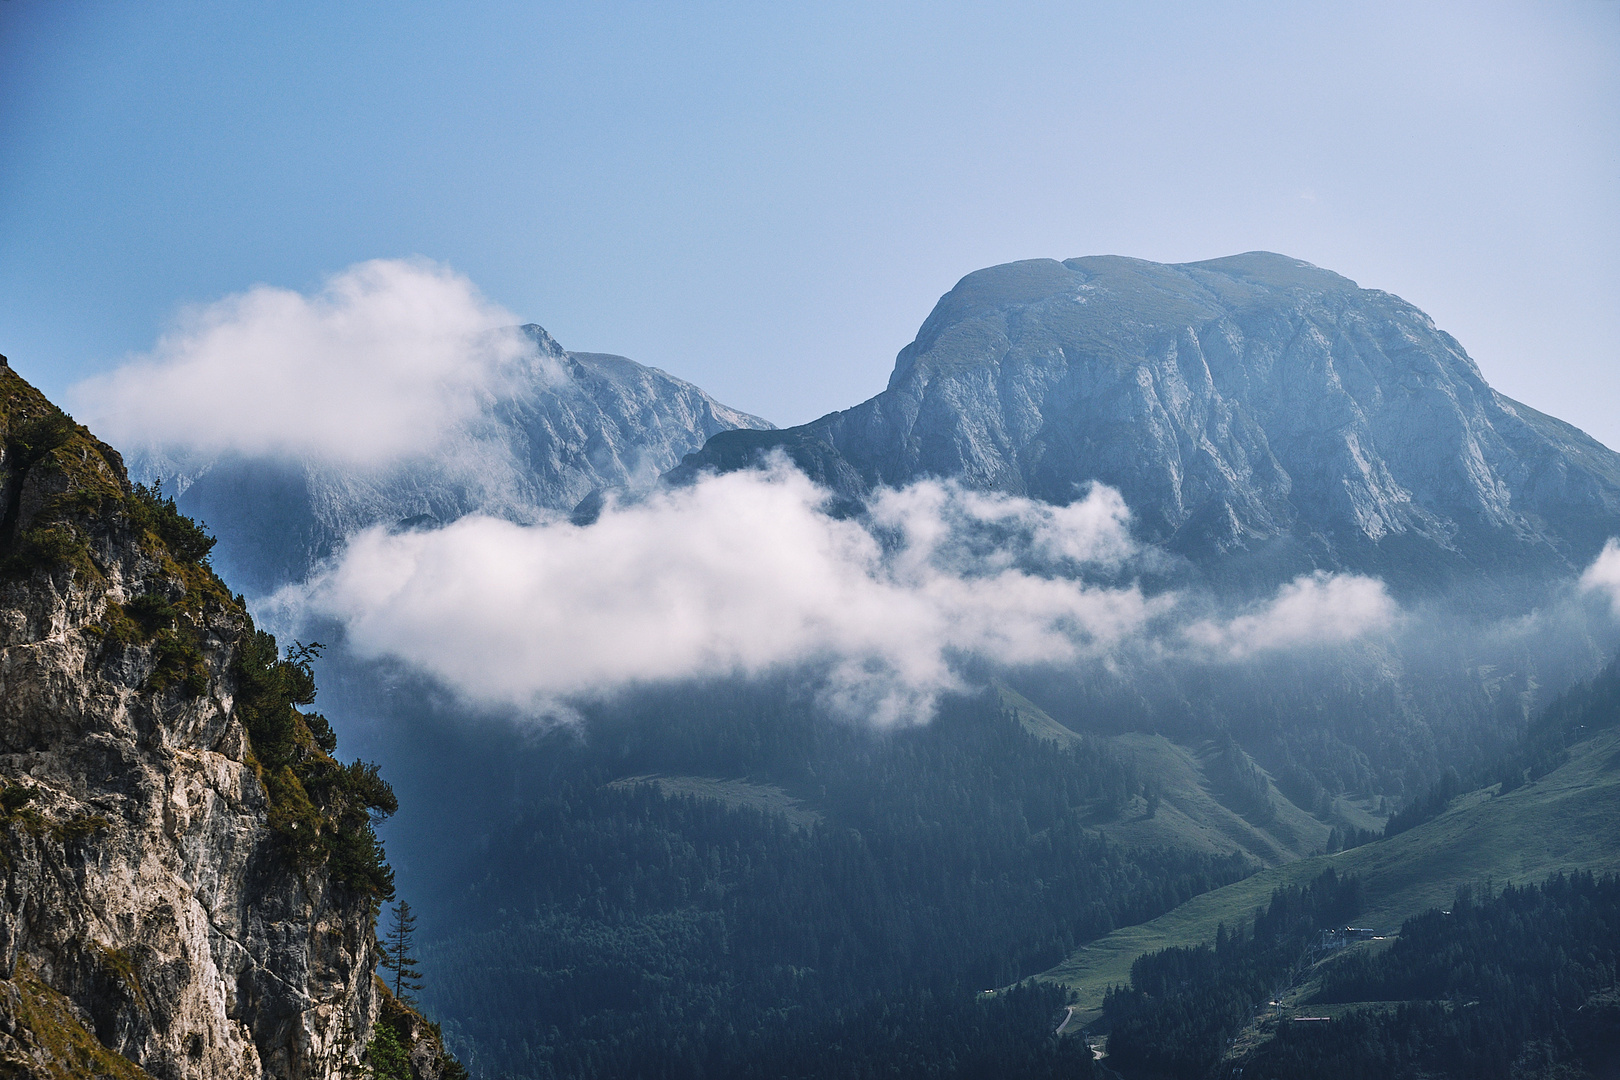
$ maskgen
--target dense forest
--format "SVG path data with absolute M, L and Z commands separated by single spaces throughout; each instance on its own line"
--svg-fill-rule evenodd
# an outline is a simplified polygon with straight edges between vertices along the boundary
M 1078 1040 L 1051 1037 L 1063 1015 L 1061 990 L 1037 987 L 986 996 L 1119 925 L 1145 920 L 1254 869 L 1243 858 L 1124 848 L 1096 824 L 1139 804 L 1142 784 L 1131 766 L 1088 739 L 1067 747 L 1031 736 L 989 696 L 953 700 L 930 726 L 882 734 L 817 719 L 779 695 L 767 711 L 752 692 L 729 691 L 679 709 L 665 699 L 647 715 L 623 708 L 585 732 L 554 732 L 532 754 L 526 804 L 469 856 L 468 886 L 454 903 L 455 924 L 424 945 L 425 1005 L 476 1074 L 520 1076 L 860 1076 L 1089 1075 L 1090 1057 Z M 654 783 L 614 779 L 716 764 L 738 776 L 767 777 L 816 808 L 798 816 L 667 792 Z
M 626 696 L 516 747 L 489 825 L 422 906 L 434 914 L 423 942 L 424 1003 L 476 1074 L 488 1076 L 971 1076 L 984 1046 L 1028 1075 L 1092 1067 L 1063 1040 L 1050 1039 L 1063 1011 L 1057 990 L 1033 988 L 986 997 L 1116 927 L 1147 920 L 1255 868 L 1239 857 L 1125 846 L 1108 839 L 1111 823 L 1155 811 L 1156 779 L 1093 735 L 1062 742 L 1035 737 L 991 694 L 948 699 L 931 725 L 885 732 L 826 720 L 794 686 L 725 684 Z M 1132 1077 L 1207 1075 L 1260 1005 L 1301 976 L 1322 927 L 1353 922 L 1361 902 L 1358 883 L 1331 876 L 1274 898 L 1252 925 L 1229 927 L 1214 947 L 1142 960 L 1135 985 L 1110 997 L 1111 1067 Z M 1440 813 L 1458 793 L 1513 774 L 1532 778 L 1616 711 L 1620 682 L 1614 668 L 1564 695 L 1519 738 L 1408 800 L 1389 828 L 1391 835 Z M 1208 780 L 1217 795 L 1254 822 L 1268 819 L 1278 796 L 1240 741 L 1221 733 L 1208 759 Z M 1267 766 L 1285 796 L 1309 805 L 1366 778 L 1306 769 L 1297 763 Z M 762 799 L 709 797 L 659 778 L 741 777 Z M 1330 849 L 1372 842 L 1378 834 L 1341 825 L 1328 838 Z M 1173 994 L 1154 968 L 1185 968 Z
M 1463 1080 L 1609 1075 L 1620 1054 L 1620 877 L 1555 876 L 1539 886 L 1511 887 L 1478 900 L 1462 889 L 1449 911 L 1432 911 L 1406 922 L 1397 941 L 1381 954 L 1351 953 L 1327 968 L 1316 1002 L 1402 1002 L 1394 1010 L 1358 1009 L 1329 1024 L 1286 1024 L 1245 1063 L 1245 1076 L 1265 1080 L 1309 1076 L 1332 1080 L 1399 1077 L 1452 1077 Z
M 1264 1080 L 1368 1080 L 1407 1077 L 1496 1078 L 1578 1078 L 1620 1058 L 1620 878 L 1557 875 L 1545 882 L 1478 897 L 1463 888 L 1449 911 L 1434 910 L 1405 922 L 1398 939 L 1381 951 L 1355 947 L 1339 955 L 1323 943 L 1322 930 L 1340 926 L 1357 911 L 1359 885 L 1330 871 L 1304 889 L 1279 889 L 1251 927 L 1220 935 L 1215 947 L 1174 948 L 1143 956 L 1133 965 L 1131 986 L 1109 994 L 1104 1015 L 1112 1027 L 1107 1065 L 1130 1080 L 1234 1076 Z M 1315 1014 L 1339 1013 L 1327 1021 L 1301 1022 L 1278 1018 L 1266 1004 L 1289 987 L 1318 981 L 1304 1008 Z M 1248 1054 L 1229 1050 L 1240 1031 L 1264 1026 L 1271 1019 L 1276 1033 Z
M 1026 729 L 995 693 L 947 698 L 932 724 L 886 731 L 826 719 L 810 689 L 787 680 L 654 688 L 583 706 L 577 723 L 528 732 L 475 721 L 413 720 L 399 744 L 440 748 L 387 762 L 391 777 L 404 776 L 420 817 L 388 842 L 422 920 L 423 1005 L 476 1076 L 841 1076 L 855 1061 L 881 1075 L 970 1075 L 975 1046 L 997 1045 L 997 1058 L 1090 1068 L 1049 1038 L 1063 1013 L 1054 990 L 982 996 L 1049 967 L 1080 945 L 1120 926 L 1144 921 L 1256 869 L 1242 858 L 1120 844 L 1116 828 L 1158 811 L 1163 780 L 1104 733 L 1134 728 L 1133 715 L 1104 707 L 1080 717 L 1084 697 L 1040 698 L 1080 734 L 1055 740 Z M 1348 685 L 1310 704 L 1297 677 L 1277 680 L 1267 710 L 1296 709 L 1304 718 L 1284 741 L 1257 737 L 1258 720 L 1205 730 L 1201 759 L 1211 794 L 1254 824 L 1301 805 L 1329 826 L 1328 850 L 1370 843 L 1379 835 L 1333 815 L 1340 796 L 1378 794 L 1387 759 L 1437 760 L 1417 728 L 1389 727 L 1376 754 L 1351 748 L 1356 700 L 1383 711 Z M 1616 713 L 1620 679 L 1613 670 L 1568 692 L 1515 739 L 1483 740 L 1456 771 L 1415 769 L 1402 797 L 1389 793 L 1395 832 L 1443 811 L 1459 791 L 1543 773 L 1565 748 Z M 1227 947 L 1252 951 L 1244 981 L 1224 1011 L 1202 1017 L 1196 1038 L 1149 1039 L 1168 1076 L 1206 1067 L 1294 964 L 1316 914 L 1256 946 L 1252 927 L 1229 927 Z M 429 691 L 403 681 L 394 701 L 424 700 L 423 714 L 455 715 Z M 1130 1061 L 1131 1028 L 1169 1022 L 1143 1013 L 1121 1027 L 1117 1060 Z M 703 778 L 735 778 L 735 789 L 704 791 Z M 372 694 L 372 683 L 339 684 L 338 695 Z M 1216 704 L 1231 687 L 1207 686 Z

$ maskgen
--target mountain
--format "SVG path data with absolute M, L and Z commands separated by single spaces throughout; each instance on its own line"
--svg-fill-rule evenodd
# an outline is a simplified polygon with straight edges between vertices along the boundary
M 850 502 L 874 488 L 934 476 L 1065 505 L 1098 480 L 1121 490 L 1143 538 L 1186 556 L 1216 579 L 1272 583 L 1317 568 L 1383 575 L 1397 589 L 1429 590 L 1453 581 L 1569 572 L 1588 562 L 1620 527 L 1620 456 L 1571 426 L 1494 392 L 1459 343 L 1406 301 L 1281 254 L 1255 253 L 1173 266 L 1114 256 L 1015 262 L 970 273 L 942 298 L 897 361 L 886 390 L 862 404 L 786 431 L 719 433 L 674 474 L 745 467 L 777 447 Z
M 338 765 L 331 730 L 319 714 L 299 712 L 315 695 L 306 656 L 282 656 L 206 563 L 211 540 L 167 501 L 129 483 L 120 456 L 50 404 L 0 360 L 0 972 L 0 1075 L 11 1077 L 339 1079 L 357 1071 L 386 994 L 375 981 L 375 905 L 391 893 L 391 875 L 372 830 L 372 815 L 395 809 L 395 798 L 371 767 Z
M 690 383 L 616 355 L 565 352 L 539 325 L 520 328 L 534 347 L 512 389 L 490 401 L 484 414 L 448 444 L 420 457 L 375 470 L 311 460 L 291 461 L 237 457 L 199 459 L 182 454 L 152 455 L 135 460 L 136 475 L 163 481 L 184 512 L 206 522 L 221 540 L 215 559 L 223 574 L 254 595 L 299 577 L 352 533 L 374 524 L 432 525 L 479 512 L 528 523 L 548 512 L 567 512 L 607 490 L 644 488 L 715 434 L 736 428 L 769 429 L 767 421 L 726 407 Z

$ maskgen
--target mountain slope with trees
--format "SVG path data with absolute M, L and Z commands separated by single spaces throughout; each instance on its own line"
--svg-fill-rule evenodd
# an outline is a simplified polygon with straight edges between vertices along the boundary
M 1210 892 L 1153 921 L 1117 930 L 1083 947 L 1041 977 L 1074 990 L 1087 1020 L 1094 1015 L 1109 987 L 1126 983 L 1133 960 L 1145 953 L 1170 947 L 1191 948 L 1214 942 L 1219 926 L 1237 927 L 1277 888 L 1298 887 L 1328 869 L 1358 878 L 1365 890 L 1359 919 L 1381 933 L 1394 933 L 1404 920 L 1449 903 L 1455 892 L 1490 880 L 1498 886 L 1536 884 L 1555 872 L 1612 873 L 1620 864 L 1620 772 L 1613 767 L 1620 754 L 1620 665 L 1619 661 L 1594 678 L 1569 690 L 1538 716 L 1518 744 L 1469 776 L 1436 783 L 1441 805 L 1428 819 L 1348 850 L 1265 870 L 1242 882 Z M 1431 800 L 1425 796 L 1412 804 L 1421 807 Z M 1505 774 L 1518 780 L 1506 783 L 1497 778 Z
M 1088 1075 L 1084 1049 L 1048 1045 L 1062 1013 L 1063 993 L 1039 988 L 987 1003 L 979 995 L 1119 923 L 1136 922 L 1251 871 L 1245 857 L 1113 844 L 1092 827 L 1096 815 L 1119 814 L 1141 794 L 1134 768 L 1093 740 L 1068 748 L 1030 734 L 990 696 L 958 700 L 931 726 L 886 735 L 825 721 L 757 692 L 646 700 L 644 714 L 597 717 L 585 739 L 565 730 L 547 737 L 516 770 L 526 795 L 497 820 L 429 902 L 436 913 L 423 938 L 424 1002 L 444 1021 L 447 1040 L 477 1074 L 517 1076 L 828 1076 L 852 1066 L 873 1074 L 975 1076 L 1023 1062 L 1030 1075 Z M 797 816 L 621 779 L 689 769 L 700 762 L 779 787 L 817 814 Z
M 1478 896 L 1470 887 L 1460 888 L 1447 906 L 1407 919 L 1386 949 L 1346 942 L 1345 926 L 1361 914 L 1362 882 L 1329 869 L 1304 886 L 1279 887 L 1251 922 L 1222 928 L 1213 946 L 1173 947 L 1141 956 L 1132 964 L 1130 986 L 1112 990 L 1103 1008 L 1108 1033 L 1106 1065 L 1130 1080 L 1188 1080 L 1240 1075 L 1276 1080 L 1446 1077 L 1462 1080 L 1575 1080 L 1609 1075 L 1620 1049 L 1620 877 L 1567 874 Z
M 376 906 L 394 887 L 372 825 L 398 805 L 374 766 L 337 761 L 335 736 L 313 704 L 312 648 L 282 651 L 208 565 L 213 540 L 157 491 L 129 483 L 120 456 L 66 416 L 0 361 L 0 811 L 0 1068 L 9 1076 L 265 1077 L 336 1080 L 358 1067 L 379 1006 L 372 979 Z

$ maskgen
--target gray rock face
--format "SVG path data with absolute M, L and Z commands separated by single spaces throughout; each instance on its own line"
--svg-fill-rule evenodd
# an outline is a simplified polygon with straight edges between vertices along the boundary
M 619 356 L 566 352 L 540 326 L 521 328 L 536 348 L 511 392 L 490 402 L 482 417 L 450 443 L 418 458 L 373 471 L 339 467 L 317 461 L 294 462 L 233 458 L 198 461 L 177 457 L 136 460 L 136 475 L 164 480 L 184 512 L 205 522 L 221 539 L 214 561 L 229 579 L 254 594 L 298 578 L 350 534 L 376 523 L 445 523 L 476 511 L 528 523 L 548 512 L 569 512 L 591 495 L 610 489 L 645 489 L 716 433 L 741 428 L 768 429 L 770 423 L 720 404 L 692 384 Z
M 683 470 L 735 467 L 778 445 L 850 499 L 872 486 L 934 476 L 1059 503 L 1073 501 L 1093 479 L 1121 489 L 1144 538 L 1167 545 L 1210 570 L 1275 578 L 1314 568 L 1355 569 L 1431 583 L 1461 575 L 1568 570 L 1591 558 L 1620 526 L 1620 456 L 1579 431 L 1492 391 L 1459 343 L 1406 301 L 1285 256 L 1259 252 L 1201 263 L 1166 265 L 1115 257 L 1024 261 L 971 273 L 940 301 L 898 360 L 886 391 L 861 405 L 773 435 L 719 434 Z
M 230 658 L 248 625 L 246 615 L 205 567 L 181 564 L 118 511 L 127 483 L 117 454 L 78 433 L 43 463 L 27 463 L 15 437 L 20 416 L 42 414 L 44 400 L 9 372 L 0 372 L 0 489 L 9 512 L 0 527 L 0 1072 L 8 1076 L 148 1075 L 161 1078 L 338 1078 L 355 1067 L 376 1015 L 374 923 L 369 900 L 333 884 L 324 869 L 294 870 L 279 853 L 267 823 L 269 803 L 242 724 L 234 714 Z M 143 596 L 168 598 L 182 632 L 200 643 L 190 687 L 152 677 L 165 660 L 163 637 L 133 632 L 123 605 Z M 63 552 L 38 554 L 43 528 L 73 539 Z

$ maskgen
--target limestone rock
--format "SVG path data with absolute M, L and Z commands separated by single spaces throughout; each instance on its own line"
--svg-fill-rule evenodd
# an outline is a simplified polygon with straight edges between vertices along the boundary
M 6 509 L 0 525 L 0 1064 L 7 1075 L 148 1075 L 165 1080 L 252 1077 L 335 1080 L 358 1059 L 376 1015 L 373 901 L 337 883 L 324 867 L 294 869 L 268 825 L 269 801 L 243 725 L 235 714 L 231 658 L 250 625 L 243 608 L 204 564 L 184 556 L 130 515 L 132 496 L 118 455 L 60 416 L 12 371 L 0 369 L 0 498 Z M 137 622 L 148 615 L 177 629 L 152 633 Z

